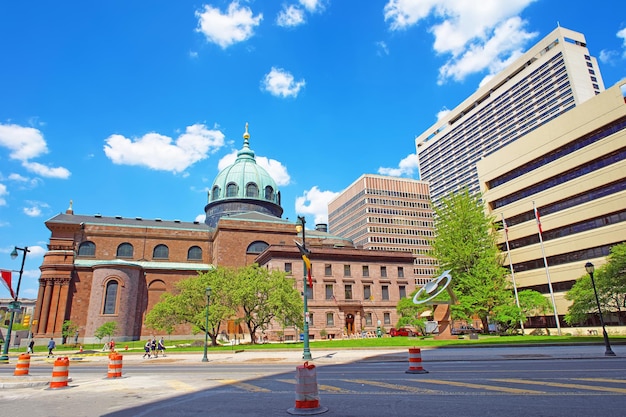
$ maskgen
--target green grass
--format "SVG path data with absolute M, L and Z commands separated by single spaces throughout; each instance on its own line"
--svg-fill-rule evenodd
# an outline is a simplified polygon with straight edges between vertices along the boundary
M 379 348 L 384 349 L 418 347 L 473 346 L 522 345 L 555 344 L 585 344 L 590 343 L 603 344 L 603 336 L 502 336 L 480 335 L 478 339 L 471 339 L 467 336 L 448 340 L 436 340 L 430 337 L 393 337 L 357 339 L 311 340 L 310 349 L 356 349 L 363 348 L 372 349 Z M 254 345 L 242 344 L 233 346 L 227 345 L 215 347 L 209 346 L 209 352 L 252 350 L 262 350 L 285 349 L 302 350 L 303 342 L 287 342 L 285 343 L 271 343 Z M 203 351 L 202 340 L 166 340 L 167 353 L 199 352 Z M 130 352 L 143 352 L 144 341 L 133 341 L 131 342 L 118 342 L 116 346 L 119 351 L 124 351 L 127 345 Z M 67 345 L 60 345 L 54 350 L 55 354 L 75 353 L 80 349 L 72 344 Z M 84 351 L 101 352 L 102 344 L 89 344 L 83 346 Z M 611 343 L 618 344 L 626 343 L 626 336 L 610 336 Z M 46 353 L 48 349 L 44 346 L 35 346 L 35 353 Z M 14 353 L 23 353 L 24 349 L 9 349 Z

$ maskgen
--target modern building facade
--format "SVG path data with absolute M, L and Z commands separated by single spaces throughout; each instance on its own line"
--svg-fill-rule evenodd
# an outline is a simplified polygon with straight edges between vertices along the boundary
M 66 211 L 45 222 L 51 234 L 41 269 L 39 293 L 31 325 L 34 336 L 43 343 L 51 337 L 60 338 L 64 320 L 70 320 L 79 326 L 78 343 L 95 343 L 94 331 L 106 322 L 117 322 L 116 341 L 139 340 L 159 333 L 144 326 L 144 318 L 165 292 L 173 292 L 178 281 L 221 266 L 234 268 L 257 263 L 262 266 L 286 271 L 300 292 L 307 291 L 309 298 L 310 338 L 341 337 L 375 331 L 379 319 L 386 328 L 396 325 L 397 317 L 395 306 L 401 297 L 413 291 L 415 283 L 402 275 L 412 267 L 411 253 L 388 251 L 373 252 L 356 249 L 351 240 L 330 234 L 322 228 L 306 231 L 306 243 L 311 252 L 313 288 L 304 288 L 302 258 L 294 242 L 301 235 L 294 222 L 281 218 L 280 192 L 270 175 L 256 163 L 254 153 L 249 146 L 249 134 L 246 126 L 244 145 L 235 162 L 218 174 L 210 189 L 205 223 L 131 217 L 75 214 L 72 202 Z M 277 324 L 264 332 L 268 339 L 297 339 L 299 330 L 293 327 L 285 329 Z M 223 328 L 229 336 L 245 340 L 248 335 L 232 318 Z M 172 336 L 190 337 L 191 329 L 187 326 L 178 326 Z
M 401 251 L 411 252 L 415 258 L 411 276 L 417 285 L 423 285 L 434 276 L 437 269 L 436 260 L 430 257 L 431 241 L 434 236 L 433 210 L 431 204 L 428 182 L 411 179 L 367 174 L 361 176 L 328 204 L 329 227 L 330 233 L 350 239 L 357 247 L 370 250 Z
M 431 197 L 436 207 L 441 197 L 465 187 L 473 193 L 480 191 L 476 162 L 590 99 L 604 90 L 604 86 L 597 60 L 589 54 L 584 35 L 564 28 L 558 27 L 509 66 L 482 86 L 473 94 L 415 139 L 419 165 L 420 179 L 429 182 Z
M 505 252 L 507 235 L 516 286 L 519 290 L 532 289 L 554 298 L 558 316 L 562 320 L 570 303 L 563 297 L 579 277 L 586 276 L 584 265 L 589 261 L 598 266 L 602 265 L 612 246 L 626 241 L 626 79 L 570 111 L 479 161 L 477 167 L 486 210 L 498 220 L 504 219 L 508 232 L 499 238 Z M 556 327 L 556 319 L 552 316 L 530 318 L 530 327 Z M 614 311 L 603 318 L 607 324 L 618 324 L 617 317 Z M 598 319 L 590 315 L 589 325 L 599 325 Z M 533 206 L 539 211 L 536 218 Z

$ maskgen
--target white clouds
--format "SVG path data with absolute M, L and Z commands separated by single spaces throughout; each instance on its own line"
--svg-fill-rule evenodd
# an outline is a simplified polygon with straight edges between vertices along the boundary
M 255 156 L 255 159 L 258 165 L 267 171 L 272 178 L 276 182 L 277 186 L 285 186 L 290 184 L 291 179 L 286 167 L 280 162 L 276 160 L 261 156 Z M 218 171 L 221 171 L 235 162 L 238 151 L 235 150 L 229 154 L 222 157 L 218 163 Z
M 105 155 L 115 164 L 141 166 L 156 170 L 171 171 L 175 173 L 181 172 L 197 162 L 204 159 L 210 154 L 221 148 L 224 144 L 224 134 L 218 130 L 211 130 L 202 124 L 195 124 L 187 127 L 185 133 L 181 135 L 174 141 L 170 137 L 155 133 L 149 133 L 138 139 L 129 139 L 121 135 L 112 135 L 107 139 L 104 148 Z
M 328 224 L 328 203 L 340 193 L 329 191 L 321 191 L 316 185 L 314 187 L 304 193 L 304 195 L 296 198 L 295 207 L 296 213 L 304 215 L 308 214 L 314 216 L 314 224 L 324 223 Z
M 291 73 L 280 68 L 272 67 L 269 73 L 265 75 L 264 79 L 262 81 L 261 86 L 262 90 L 266 91 L 275 96 L 280 97 L 296 97 L 300 91 L 305 85 L 305 80 L 296 81 Z
M 6 202 L 5 197 L 8 193 L 7 189 L 5 185 L 0 183 L 0 206 L 2 206 L 6 205 Z
M 294 27 L 306 23 L 306 18 L 305 16 L 306 12 L 311 13 L 321 12 L 324 8 L 324 2 L 321 0 L 299 0 L 299 4 L 289 4 L 291 5 L 284 4 L 282 9 L 277 16 L 276 21 L 277 25 L 283 27 Z
M 277 17 L 276 22 L 278 26 L 287 27 L 294 27 L 304 23 L 305 19 L 304 10 L 294 5 L 284 5 L 282 10 L 279 13 Z
M 623 28 L 616 33 L 616 37 L 622 38 L 622 49 L 621 54 L 617 51 L 613 50 L 601 50 L 599 55 L 599 59 L 601 62 L 614 65 L 621 55 L 621 58 L 626 58 L 626 28 Z
M 22 166 L 29 171 L 45 177 L 66 179 L 71 175 L 68 169 L 62 167 L 52 168 L 36 162 L 31 162 L 30 159 L 35 158 L 48 153 L 47 145 L 42 134 L 38 129 L 11 124 L 4 125 L 0 123 L 0 146 L 7 148 L 11 151 L 9 155 L 11 159 L 14 159 L 22 162 Z
M 529 5 L 536 0 L 512 0 L 504 2 L 499 0 L 485 0 L 478 2 L 466 2 L 454 0 L 390 0 L 384 7 L 385 20 L 389 22 L 391 31 L 405 29 L 422 21 L 439 21 L 428 28 L 435 38 L 433 47 L 437 53 L 450 56 L 447 61 L 440 69 L 439 78 L 440 85 L 450 79 L 461 81 L 468 75 L 488 70 L 492 75 L 496 68 L 502 68 L 505 62 L 510 62 L 512 57 L 518 56 L 523 46 L 531 39 L 535 37 L 537 33 L 529 33 L 524 28 L 526 22 L 517 16 Z
M 45 203 L 41 202 L 33 201 L 28 201 L 29 207 L 24 207 L 23 210 L 24 214 L 25 214 L 30 217 L 37 217 L 41 216 L 42 212 L 42 208 L 49 208 L 49 205 Z
M 397 168 L 390 168 L 380 167 L 377 172 L 382 175 L 386 175 L 390 176 L 399 177 L 405 176 L 406 177 L 411 177 L 418 168 L 418 158 L 416 154 L 410 154 L 402 159 L 399 164 Z
M 222 13 L 218 8 L 214 8 L 209 5 L 205 5 L 203 11 L 196 11 L 196 16 L 198 19 L 198 27 L 196 30 L 204 34 L 207 40 L 218 45 L 224 49 L 236 43 L 244 41 L 250 38 L 253 34 L 254 30 L 260 23 L 263 18 L 262 13 L 254 16 L 250 8 L 244 6 L 240 6 L 238 1 L 234 1 L 229 5 L 226 13 Z

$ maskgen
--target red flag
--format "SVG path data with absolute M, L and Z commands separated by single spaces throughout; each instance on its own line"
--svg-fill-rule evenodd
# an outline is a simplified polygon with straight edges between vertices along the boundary
M 311 273 L 311 263 L 308 257 L 307 256 L 303 254 L 302 257 L 303 260 L 305 264 L 307 271 L 308 282 L 308 286 L 312 288 L 313 284 Z
M 539 231 L 540 234 L 542 234 L 542 226 L 541 224 L 539 212 L 537 208 L 535 207 L 534 206 L 534 211 L 537 224 Z
M 10 291 L 12 298 L 15 298 L 15 294 L 12 288 L 11 280 L 12 276 L 12 275 L 11 271 L 4 270 L 0 270 L 0 273 L 2 280 L 9 291 Z
M 503 226 L 504 230 L 506 239 L 508 242 L 508 226 L 504 218 L 504 217 L 502 218 Z

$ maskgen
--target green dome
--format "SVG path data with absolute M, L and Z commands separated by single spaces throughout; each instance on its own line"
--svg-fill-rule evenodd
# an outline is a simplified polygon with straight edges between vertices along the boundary
M 281 217 L 282 211 L 280 204 L 280 193 L 273 179 L 266 170 L 256 163 L 254 151 L 249 148 L 249 139 L 248 126 L 246 123 L 246 130 L 243 136 L 244 140 L 243 148 L 237 153 L 237 157 L 234 163 L 220 171 L 213 182 L 209 195 L 209 204 L 204 208 L 207 215 L 206 223 L 214 227 L 221 216 L 251 211 L 257 211 Z

